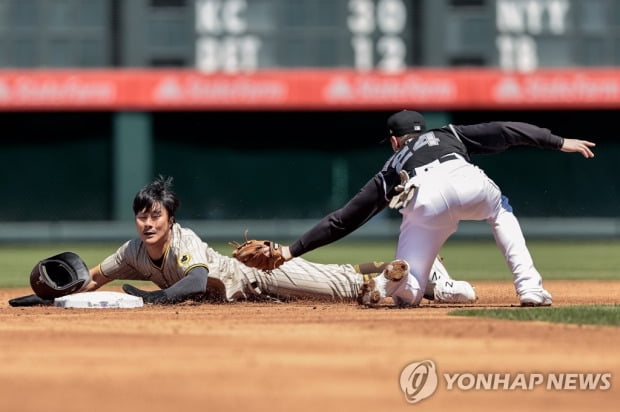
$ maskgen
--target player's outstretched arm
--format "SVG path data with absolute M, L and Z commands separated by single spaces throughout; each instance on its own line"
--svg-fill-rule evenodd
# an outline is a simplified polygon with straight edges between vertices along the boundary
M 85 286 L 81 291 L 84 292 L 90 292 L 94 291 L 98 289 L 102 286 L 112 281 L 112 279 L 106 277 L 101 273 L 100 266 L 98 265 L 89 269 L 91 279 L 90 283 Z
M 205 294 L 209 271 L 206 266 L 196 266 L 189 270 L 187 275 L 171 286 L 163 290 L 149 291 L 142 290 L 129 284 L 124 284 L 122 287 L 123 291 L 131 295 L 142 297 L 145 303 L 160 304 L 169 304 L 180 303 L 195 296 L 197 297 Z
M 594 154 L 590 148 L 595 146 L 595 143 L 589 141 L 577 139 L 569 139 L 565 138 L 561 150 L 564 152 L 577 152 L 582 154 L 586 158 L 593 158 Z

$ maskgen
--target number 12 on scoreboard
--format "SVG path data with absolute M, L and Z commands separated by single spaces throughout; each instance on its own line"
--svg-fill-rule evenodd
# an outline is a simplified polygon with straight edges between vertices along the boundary
M 354 63 L 356 69 L 364 71 L 371 70 L 375 68 L 387 72 L 399 72 L 406 68 L 407 47 L 403 37 L 407 24 L 407 9 L 404 0 L 349 0 L 348 5 L 349 13 L 347 21 L 348 28 L 352 34 L 351 42 L 354 54 Z

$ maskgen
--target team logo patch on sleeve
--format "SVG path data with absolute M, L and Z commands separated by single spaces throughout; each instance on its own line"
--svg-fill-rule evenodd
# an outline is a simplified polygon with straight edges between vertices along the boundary
M 191 258 L 190 254 L 186 253 L 183 253 L 185 254 L 180 255 L 177 261 L 179 266 L 182 267 L 186 267 L 190 264 L 191 260 Z

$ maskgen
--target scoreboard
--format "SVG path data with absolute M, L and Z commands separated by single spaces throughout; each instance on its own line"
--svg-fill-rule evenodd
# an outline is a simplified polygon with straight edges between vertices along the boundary
M 229 72 L 252 71 L 261 68 L 307 67 L 350 68 L 360 71 L 376 70 L 389 73 L 396 73 L 408 67 L 440 67 L 469 66 L 492 67 L 529 73 L 543 67 L 620 66 L 620 1 L 614 0 L 193 0 L 195 27 L 195 68 L 205 72 Z
M 126 0 L 0 0 L 0 68 L 136 68 L 167 67 L 196 69 L 204 73 L 244 73 L 267 69 L 308 68 L 352 69 L 361 72 L 399 73 L 410 68 L 472 66 L 524 72 L 551 67 L 620 67 L 620 0 Z
M 361 71 L 378 70 L 385 72 L 398 72 L 414 64 L 413 21 L 417 13 L 412 0 L 202 0 L 195 0 L 196 68 L 204 72 L 234 72 L 253 71 L 259 68 L 286 67 L 348 67 Z
M 127 1 L 113 0 L 0 0 L 0 79 L 0 109 L 173 110 L 388 110 L 414 104 L 421 110 L 500 109 L 619 108 L 620 99 L 620 0 L 135 0 Z

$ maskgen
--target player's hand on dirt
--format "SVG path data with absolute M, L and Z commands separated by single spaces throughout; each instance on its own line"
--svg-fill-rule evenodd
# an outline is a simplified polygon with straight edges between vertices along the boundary
M 595 143 L 589 141 L 576 139 L 564 139 L 563 147 L 560 149 L 564 152 L 577 152 L 582 154 L 586 158 L 593 158 L 594 154 L 590 148 L 595 146 Z
M 122 288 L 125 293 L 135 296 L 141 297 L 145 303 L 158 304 L 164 304 L 171 303 L 163 290 L 151 291 L 145 291 L 128 284 L 123 284 Z

